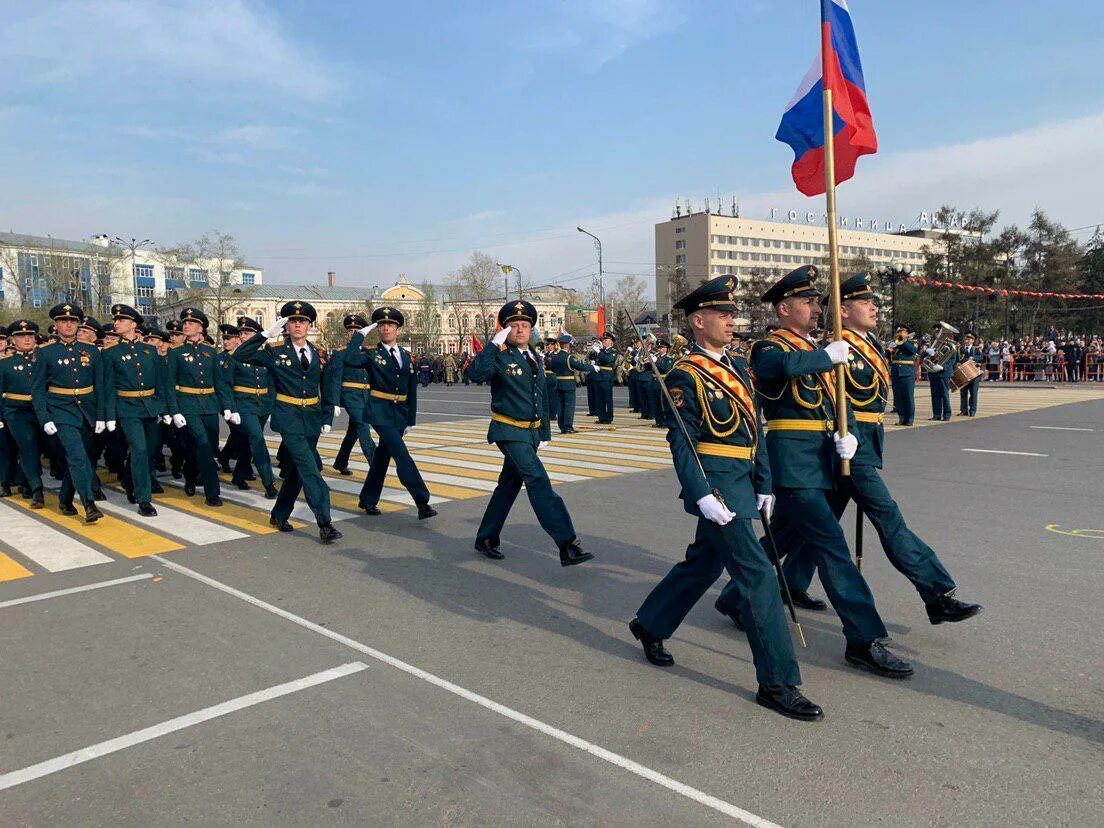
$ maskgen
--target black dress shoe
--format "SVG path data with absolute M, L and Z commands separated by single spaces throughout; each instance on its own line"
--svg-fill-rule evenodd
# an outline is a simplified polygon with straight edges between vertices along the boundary
M 759 705 L 772 710 L 786 717 L 804 721 L 813 721 L 823 717 L 823 709 L 808 699 L 795 687 L 788 685 L 759 685 L 756 701 Z
M 220 496 L 214 496 L 212 497 L 206 497 L 205 500 L 206 505 L 213 507 L 219 507 L 223 505 L 223 502 Z
M 367 516 L 377 516 L 381 514 L 381 511 L 376 504 L 371 504 L 362 507 L 365 512 Z
M 85 524 L 92 524 L 104 517 L 103 513 L 92 503 L 85 508 L 85 516 L 84 520 Z
M 565 433 L 574 434 L 574 433 L 578 433 L 578 430 L 573 427 L 572 427 L 565 430 Z
M 422 520 L 434 517 L 438 515 L 438 511 L 427 503 L 418 505 L 418 519 Z
M 480 552 L 488 558 L 494 560 L 503 560 L 505 557 L 501 551 L 498 543 L 488 539 L 476 539 L 475 544 L 475 549 Z
M 34 490 L 31 494 L 31 499 L 30 508 L 35 510 L 44 508 L 45 505 L 43 492 L 41 488 Z
M 20 493 L 21 497 L 25 500 L 29 500 L 31 496 L 31 490 L 26 486 L 20 486 Z
M 329 544 L 344 537 L 331 523 L 319 525 L 319 533 L 320 539 L 323 544 Z
M 158 515 L 155 509 L 150 502 L 144 502 L 139 504 L 138 509 L 138 513 L 142 516 L 150 517 Z
M 294 527 L 286 520 L 278 520 L 275 516 L 270 516 L 269 524 L 275 527 L 281 532 L 290 532 L 294 531 Z
M 276 499 L 278 495 L 278 490 L 274 484 L 269 484 L 265 486 L 264 494 L 265 499 Z
M 184 486 L 184 492 L 186 496 L 191 497 L 195 495 L 196 491 L 196 487 L 194 483 L 188 483 L 186 482 Z
M 171 471 L 171 475 L 174 480 L 178 480 L 182 479 L 182 471 L 178 468 L 173 468 Z
M 791 589 L 790 593 L 794 606 L 800 608 L 815 611 L 823 611 L 827 610 L 828 606 L 826 602 L 820 599 L 814 598 L 805 591 L 801 590 Z
M 848 663 L 882 676 L 898 679 L 909 678 L 914 671 L 911 665 L 888 650 L 881 641 L 875 641 L 865 645 L 856 645 L 848 644 L 845 653 L 845 658 Z
M 720 599 L 718 599 L 714 605 L 716 610 L 730 619 L 738 630 L 742 631 L 746 630 L 737 613 L 733 612 L 730 612 L 722 606 Z
M 560 549 L 560 559 L 561 565 L 565 567 L 580 564 L 594 558 L 594 554 L 584 552 L 578 542 L 578 538 L 573 538 Z
M 982 612 L 983 608 L 980 604 L 963 602 L 949 594 L 942 596 L 926 605 L 927 613 L 931 624 L 936 625 L 945 622 L 959 622 L 975 616 Z
M 343 476 L 351 476 L 352 472 L 347 466 L 343 467 L 339 467 L 335 465 L 333 469 Z
M 151 481 L 151 494 L 160 494 L 164 493 L 164 488 L 160 483 L 155 480 Z
M 138 502 L 135 494 L 133 490 L 126 492 L 126 496 L 128 503 L 132 504 L 136 504 Z
M 12 494 L 12 489 L 10 484 L 4 484 L 0 486 L 0 497 L 10 497 Z
M 224 474 L 228 474 L 232 471 L 229 463 L 225 461 L 221 463 L 221 469 Z
M 69 516 L 75 516 L 77 513 L 77 509 L 71 504 L 59 504 L 59 510 L 62 515 Z
M 236 488 L 240 490 L 250 490 L 250 487 L 247 481 L 242 480 L 240 481 L 235 481 Z
M 940 417 L 932 417 L 927 419 L 930 421 L 940 421 L 944 418 Z
M 629 624 L 630 633 L 641 643 L 646 659 L 654 665 L 664 667 L 673 666 L 675 662 L 672 655 L 663 645 L 662 640 L 653 638 L 643 627 L 635 617 Z

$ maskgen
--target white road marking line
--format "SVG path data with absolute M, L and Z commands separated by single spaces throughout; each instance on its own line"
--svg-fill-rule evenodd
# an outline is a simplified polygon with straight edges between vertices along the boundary
M 113 559 L 63 532 L 36 520 L 18 506 L 6 505 L 3 520 L 3 531 L 0 540 L 20 554 L 40 565 L 50 572 L 58 572 L 93 565 L 111 562 Z
M 313 687 L 367 669 L 363 662 L 352 662 L 218 704 L 109 740 L 15 771 L 0 775 L 0 790 L 8 789 L 16 786 L 181 730 L 268 701 Z
M 1046 430 L 1076 431 L 1079 432 L 1093 432 L 1096 430 L 1092 428 L 1069 427 L 1043 426 L 1034 425 L 1029 427 L 1033 429 Z
M 143 528 L 177 537 L 191 545 L 205 545 L 230 540 L 248 538 L 248 534 L 182 511 L 171 508 L 160 502 L 155 506 L 159 514 L 155 517 L 145 518 L 138 515 L 136 508 L 127 503 L 125 496 L 116 491 L 105 488 L 104 492 L 106 500 L 97 501 L 104 512 L 130 520 L 140 521 Z
M 221 491 L 220 495 L 222 499 L 250 507 L 265 514 L 270 514 L 275 501 L 266 499 L 259 493 L 253 490 L 238 490 L 230 484 L 225 484 L 220 487 Z M 300 499 L 296 503 L 292 511 L 291 518 L 312 524 L 315 520 L 315 516 L 306 503 Z M 346 520 L 357 516 L 352 513 L 343 510 L 331 509 L 331 516 L 333 521 Z M 166 480 L 166 484 L 183 489 L 183 481 Z M 277 480 L 277 488 L 281 481 Z M 196 498 L 201 497 L 197 493 Z
M 276 615 L 446 691 L 602 760 L 705 806 L 756 828 L 781 828 L 774 823 L 728 802 L 694 788 L 595 744 L 501 704 L 341 634 L 333 631 L 200 573 L 157 555 L 151 556 L 168 568 Z
M 961 450 L 965 452 L 1011 455 L 1038 457 L 1048 457 L 1049 455 L 1040 453 L 1000 450 L 965 448 Z
M 121 584 L 153 578 L 154 574 L 144 573 L 107 581 L 47 592 L 16 599 L 0 602 L 0 608 L 10 607 L 67 595 L 75 594 Z
M 647 470 L 642 468 L 580 460 L 562 457 L 546 457 L 542 455 L 542 460 L 547 460 L 549 464 L 619 473 L 633 473 Z M 486 448 L 478 448 L 442 446 L 435 451 L 447 452 L 451 454 L 472 455 L 497 458 L 501 461 L 503 455 L 499 451 Z M 438 457 L 437 460 L 448 460 L 451 458 Z M 501 463 L 494 467 L 498 471 L 501 467 Z

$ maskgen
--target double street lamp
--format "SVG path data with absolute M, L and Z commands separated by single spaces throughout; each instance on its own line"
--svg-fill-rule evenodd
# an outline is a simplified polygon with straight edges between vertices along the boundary
M 897 286 L 899 281 L 910 276 L 914 266 L 898 261 L 880 270 L 878 274 L 881 279 L 890 286 L 891 296 L 891 321 L 892 326 L 891 335 L 897 328 Z

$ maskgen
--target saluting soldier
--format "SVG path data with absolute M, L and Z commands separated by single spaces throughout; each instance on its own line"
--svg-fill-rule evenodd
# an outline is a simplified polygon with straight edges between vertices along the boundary
M 599 348 L 594 352 L 593 362 L 597 370 L 587 380 L 594 384 L 596 405 L 595 410 L 598 424 L 613 424 L 614 416 L 613 388 L 615 377 L 615 372 L 619 356 L 614 346 L 614 337 L 608 331 L 601 336 Z
M 982 612 L 981 605 L 965 603 L 954 597 L 957 585 L 933 550 L 908 528 L 897 504 L 892 497 L 878 471 L 883 466 L 884 416 L 890 382 L 888 365 L 882 346 L 874 334 L 878 320 L 878 306 L 871 284 L 873 275 L 862 272 L 841 284 L 841 315 L 844 339 L 851 345 L 845 376 L 847 395 L 854 412 L 858 449 L 851 461 L 851 473 L 830 496 L 834 513 L 841 518 L 849 500 L 854 500 L 875 527 L 888 559 L 915 587 L 925 605 L 930 622 L 934 624 L 962 621 Z M 805 555 L 791 556 L 785 561 L 784 572 L 790 587 L 806 592 L 814 572 L 813 557 Z
M 59 500 L 60 511 L 66 515 L 76 515 L 72 496 L 78 495 L 85 510 L 85 523 L 94 523 L 104 516 L 94 502 L 99 485 L 91 459 L 94 453 L 94 435 L 106 432 L 102 394 L 103 370 L 101 353 L 95 346 L 77 341 L 77 330 L 84 318 L 83 310 L 71 303 L 61 303 L 50 309 L 49 314 L 54 323 L 59 341 L 41 348 L 32 368 L 32 402 L 43 432 L 56 439 L 51 446 L 56 460 L 63 471 Z
M 244 449 L 244 440 L 240 428 L 240 415 L 234 419 L 235 408 L 230 384 L 232 380 L 234 363 L 231 354 L 240 342 L 240 332 L 236 325 L 220 323 L 218 328 L 222 341 L 222 350 L 218 352 L 219 380 L 216 389 L 223 417 L 229 427 L 227 439 L 216 455 L 224 474 L 231 472 L 231 461 L 235 461 L 235 469 L 239 468 Z M 249 489 L 248 484 L 243 480 L 233 479 L 240 489 Z
M 303 491 L 317 522 L 321 543 L 329 544 L 341 538 L 342 534 L 333 526 L 330 508 L 330 491 L 321 473 L 321 465 L 316 446 L 320 435 L 331 430 L 333 407 L 322 402 L 328 378 L 319 351 L 306 338 L 317 316 L 315 308 L 308 302 L 290 301 L 282 306 L 276 324 L 242 342 L 232 355 L 235 363 L 266 368 L 271 376 L 275 392 L 271 424 L 274 431 L 281 435 L 287 459 L 281 486 L 270 516 L 270 523 L 284 533 L 295 530 L 289 521 L 299 493 Z M 282 329 L 289 336 L 277 346 L 267 346 L 267 340 Z
M 911 330 L 907 324 L 897 324 L 894 342 L 886 345 L 886 349 L 889 355 L 894 407 L 898 416 L 898 425 L 911 427 L 914 423 L 915 411 L 914 389 L 917 369 L 916 362 L 918 350 L 915 342 L 911 337 Z
M 559 414 L 559 400 L 558 381 L 552 365 L 552 358 L 559 349 L 557 337 L 550 335 L 544 340 L 543 365 L 546 382 L 546 406 L 550 421 L 556 418 Z
M 960 416 L 975 416 L 977 411 L 980 385 L 982 375 L 980 372 L 977 377 L 959 390 L 960 398 Z M 980 366 L 985 361 L 984 349 L 976 344 L 976 336 L 972 333 L 968 332 L 963 335 L 963 342 L 958 351 L 957 362 L 961 363 L 972 360 Z
M 783 277 L 764 294 L 761 300 L 772 305 L 780 327 L 752 346 L 750 363 L 768 430 L 766 440 L 777 504 L 771 524 L 780 551 L 789 550 L 788 567 L 800 567 L 806 557 L 817 568 L 830 600 L 842 622 L 846 642 L 845 659 L 850 664 L 886 677 L 903 678 L 912 674 L 913 667 L 884 646 L 888 632 L 876 608 L 871 590 L 852 560 L 845 535 L 833 512 L 830 497 L 843 483 L 838 461 L 853 458 L 858 447 L 850 408 L 847 437 L 841 437 L 835 419 L 835 385 L 831 373 L 833 365 L 846 363 L 850 347 L 847 341 L 832 342 L 819 349 L 810 338 L 822 314 L 816 282 L 818 271 L 814 266 L 802 266 Z M 746 626 L 748 619 L 735 608 L 740 586 L 731 581 L 717 601 L 716 608 Z M 799 591 L 791 593 L 795 603 L 809 609 L 824 609 L 824 604 Z
M 557 424 L 561 434 L 578 433 L 574 427 L 577 387 L 574 371 L 582 371 L 592 374 L 599 372 L 594 365 L 579 359 L 570 351 L 573 337 L 565 333 L 557 339 L 557 350 L 553 352 L 545 366 L 547 372 L 550 367 L 556 381 L 557 393 L 556 414 Z
M 498 313 L 499 330 L 488 345 L 479 352 L 469 369 L 472 378 L 480 382 L 489 381 L 491 388 L 491 418 L 487 440 L 496 444 L 504 456 L 503 467 L 477 532 L 474 548 L 490 559 L 501 560 L 500 535 L 510 510 L 523 484 L 539 523 L 558 545 L 561 566 L 575 565 L 593 559 L 593 554 L 582 551 L 565 503 L 554 490 L 537 452 L 551 440 L 550 422 L 544 398 L 546 383 L 543 367 L 531 347 L 532 330 L 537 321 L 536 309 L 530 302 L 519 300 L 505 304 Z
M 41 509 L 44 505 L 41 458 L 43 446 L 33 404 L 32 389 L 32 374 L 36 358 L 38 325 L 31 320 L 21 319 L 12 322 L 8 329 L 9 338 L 16 351 L 12 356 L 0 360 L 0 417 L 6 426 L 5 430 L 14 441 L 23 480 L 30 495 L 32 509 Z
M 750 621 L 745 626 L 759 685 L 757 703 L 796 720 L 820 719 L 824 711 L 798 691 L 801 677 L 786 622 L 775 569 L 758 543 L 751 523 L 761 508 L 769 512 L 772 502 L 771 477 L 752 381 L 746 369 L 733 363 L 724 352 L 735 321 L 734 278 L 714 278 L 674 304 L 675 309 L 685 310 L 695 343 L 689 354 L 676 363 L 665 379 L 674 405 L 668 435 L 685 511 L 698 518 L 694 540 L 687 548 L 685 560 L 677 564 L 647 597 L 629 626 L 633 636 L 641 642 L 647 659 L 658 666 L 673 666 L 674 659 L 663 645 L 726 568 L 735 586 L 730 611 Z
M 951 376 L 957 363 L 957 349 L 949 349 L 949 353 L 943 362 L 929 371 L 929 384 L 931 392 L 933 415 L 929 420 L 933 421 L 949 421 L 951 417 L 951 409 L 949 385 Z M 929 347 L 923 352 L 929 356 L 935 356 L 935 348 Z
M 262 330 L 261 325 L 253 319 L 244 316 L 238 318 L 236 343 L 232 337 L 233 346 L 229 351 L 229 371 L 222 374 L 222 393 L 225 399 L 224 406 L 231 411 L 231 429 L 238 434 L 238 454 L 231 479 L 239 489 L 249 489 L 247 481 L 252 475 L 254 465 L 264 488 L 264 498 L 275 499 L 278 494 L 267 444 L 264 437 L 264 427 L 273 410 L 275 390 L 270 372 L 263 366 L 245 364 L 233 359 L 233 354 L 245 339 Z
M 398 333 L 404 322 L 403 314 L 393 307 L 381 307 L 373 311 L 370 324 L 352 335 L 346 349 L 343 363 L 346 367 L 367 369 L 370 387 L 366 408 L 368 421 L 379 436 L 379 443 L 373 454 L 370 469 L 360 493 L 359 504 L 368 515 L 380 515 L 378 503 L 390 463 L 394 458 L 398 478 L 417 505 L 419 520 L 436 516 L 437 512 L 430 504 L 430 494 L 403 439 L 416 422 L 418 379 L 409 353 L 397 343 Z M 362 348 L 365 335 L 378 328 L 380 342 L 373 348 Z
M 165 369 L 156 348 L 141 341 L 135 328 L 144 320 L 138 310 L 123 304 L 114 304 L 111 309 L 115 328 L 120 337 L 119 344 L 103 352 L 103 394 L 107 430 L 114 433 L 118 427 L 124 439 L 127 451 L 120 479 L 130 502 L 137 502 L 139 515 L 154 517 L 157 513 L 151 502 L 153 493 L 164 491 L 154 477 L 152 451 L 158 444 L 158 428 L 162 418 L 169 418 L 164 393 Z
M 662 391 L 653 374 L 653 380 L 650 386 L 652 392 L 650 405 L 656 422 L 652 426 L 656 428 L 662 428 L 666 427 L 664 408 L 662 400 Z M 665 375 L 674 366 L 674 360 L 668 356 L 669 344 L 666 340 L 658 339 L 655 346 L 656 352 L 655 362 L 656 368 L 661 375 Z
M 346 476 L 353 474 L 348 467 L 353 446 L 359 441 L 365 462 L 371 463 L 376 450 L 369 421 L 369 413 L 371 384 L 368 369 L 345 364 L 345 348 L 337 348 L 331 360 L 331 398 L 345 409 L 349 421 L 345 436 L 333 464 L 335 470 Z M 350 340 L 358 330 L 368 327 L 369 323 L 361 313 L 346 314 L 343 320 L 343 327 Z M 339 413 L 335 407 L 335 416 Z
M 185 342 L 169 351 L 165 386 L 168 411 L 177 430 L 184 450 L 183 467 L 185 495 L 195 495 L 197 482 L 202 481 L 206 504 L 213 506 L 222 506 L 218 467 L 215 455 L 219 437 L 219 400 L 217 396 L 217 385 L 219 381 L 219 362 L 216 348 L 204 341 L 209 322 L 205 313 L 196 307 L 182 309 L 180 317 Z

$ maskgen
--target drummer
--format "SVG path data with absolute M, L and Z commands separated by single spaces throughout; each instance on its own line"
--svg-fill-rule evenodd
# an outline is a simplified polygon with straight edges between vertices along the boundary
M 985 358 L 983 348 L 977 344 L 974 333 L 968 332 L 963 335 L 963 341 L 958 350 L 958 365 L 953 376 L 953 381 L 959 390 L 960 402 L 959 416 L 976 416 L 981 378 L 983 372 L 981 366 Z

